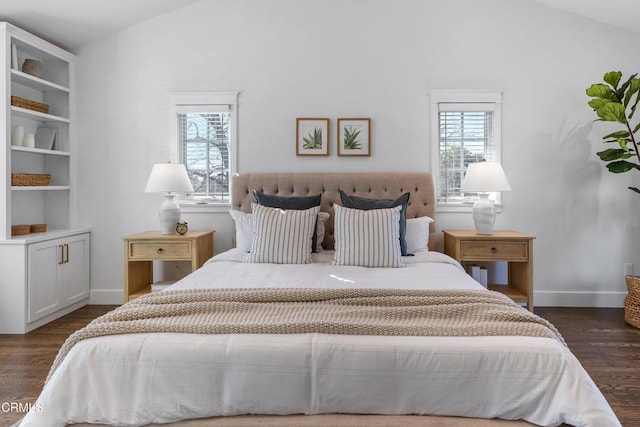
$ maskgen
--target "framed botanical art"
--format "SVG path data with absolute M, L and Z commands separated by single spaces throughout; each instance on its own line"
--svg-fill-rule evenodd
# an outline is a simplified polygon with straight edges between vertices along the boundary
M 338 156 L 370 156 L 370 118 L 338 118 Z
M 329 156 L 329 118 L 296 118 L 296 154 L 299 156 Z

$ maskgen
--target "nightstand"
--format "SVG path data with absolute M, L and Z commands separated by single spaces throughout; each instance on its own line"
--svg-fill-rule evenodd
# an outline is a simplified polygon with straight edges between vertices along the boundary
M 529 311 L 533 311 L 533 244 L 534 236 L 512 231 L 494 231 L 492 235 L 479 235 L 473 230 L 444 230 L 444 252 L 461 263 L 502 261 L 508 263 L 508 283 L 505 285 L 489 284 L 489 289 L 503 293 L 518 303 L 526 305 Z
M 191 261 L 192 272 L 202 266 L 207 260 L 213 256 L 213 230 L 189 231 L 184 235 L 173 234 L 164 235 L 159 231 L 150 231 L 124 236 L 124 302 L 129 301 L 150 292 L 153 281 L 153 261 Z

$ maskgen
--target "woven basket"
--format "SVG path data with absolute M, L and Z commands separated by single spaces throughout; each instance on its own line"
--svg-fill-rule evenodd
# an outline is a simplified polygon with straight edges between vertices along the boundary
M 33 233 L 46 232 L 47 228 L 47 224 L 31 224 L 30 227 L 30 232 Z
M 12 225 L 11 230 L 11 232 L 12 236 L 19 235 L 25 235 L 30 233 L 30 225 Z
M 624 318 L 626 323 L 637 328 L 640 328 L 640 277 L 632 276 L 625 276 L 626 283 L 628 289 L 628 293 L 624 300 L 624 310 L 625 314 Z
M 47 114 L 49 113 L 49 105 L 42 103 L 23 98 L 15 96 L 11 96 L 11 105 L 40 112 Z
M 48 186 L 50 182 L 51 174 L 37 174 L 15 173 L 11 173 L 11 186 Z

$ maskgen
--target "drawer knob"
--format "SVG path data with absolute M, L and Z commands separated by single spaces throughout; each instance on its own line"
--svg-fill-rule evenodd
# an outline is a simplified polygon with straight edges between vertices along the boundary
M 163 252 L 163 248 L 158 248 L 157 250 L 157 254 L 162 254 Z
M 491 252 L 495 254 L 496 253 L 498 252 L 497 248 L 493 247 L 491 248 Z

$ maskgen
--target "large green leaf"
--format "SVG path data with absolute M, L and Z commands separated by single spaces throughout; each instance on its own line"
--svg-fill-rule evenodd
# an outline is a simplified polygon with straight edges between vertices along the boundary
M 640 101 L 640 91 L 639 89 L 636 93 L 636 97 L 635 101 L 631 107 L 630 110 L 629 119 L 633 118 L 634 115 L 639 101 Z
M 610 85 L 614 87 L 614 89 L 618 87 L 617 86 L 623 74 L 619 71 L 611 71 L 606 73 L 605 73 L 603 78 L 605 82 L 609 83 Z
M 637 93 L 640 88 L 640 79 L 636 78 L 635 75 L 629 80 L 630 85 L 625 95 L 624 96 L 624 103 L 625 107 L 629 105 L 628 104 L 630 100 L 634 93 Z
M 610 102 L 605 104 L 601 107 L 596 110 L 597 115 L 604 121 L 615 121 L 624 124 L 626 123 L 625 108 L 622 104 L 615 102 Z
M 611 161 L 620 159 L 624 157 L 628 152 L 628 150 L 620 149 L 609 149 L 599 152 L 596 153 L 602 161 Z
M 591 87 L 586 90 L 586 94 L 589 96 L 599 98 L 609 99 L 613 100 L 614 98 L 613 92 L 609 86 L 602 84 L 592 84 Z
M 621 102 L 624 98 L 625 93 L 627 89 L 631 84 L 635 78 L 637 74 L 634 74 L 628 78 L 626 82 L 621 85 L 616 91 L 616 98 Z
M 624 130 L 620 130 L 622 131 L 617 131 L 608 135 L 604 136 L 603 139 L 609 138 L 613 138 L 617 139 L 622 138 L 626 138 L 630 136 L 628 131 Z
M 595 110 L 603 106 L 607 103 L 612 102 L 614 102 L 608 99 L 597 98 L 594 98 L 588 102 L 588 105 L 594 109 Z
M 635 127 L 632 132 L 635 134 L 639 129 L 640 131 L 640 123 L 638 123 Z
M 613 173 L 623 173 L 629 171 L 633 169 L 640 169 L 639 165 L 623 160 L 620 160 L 609 163 L 606 166 L 608 170 Z

